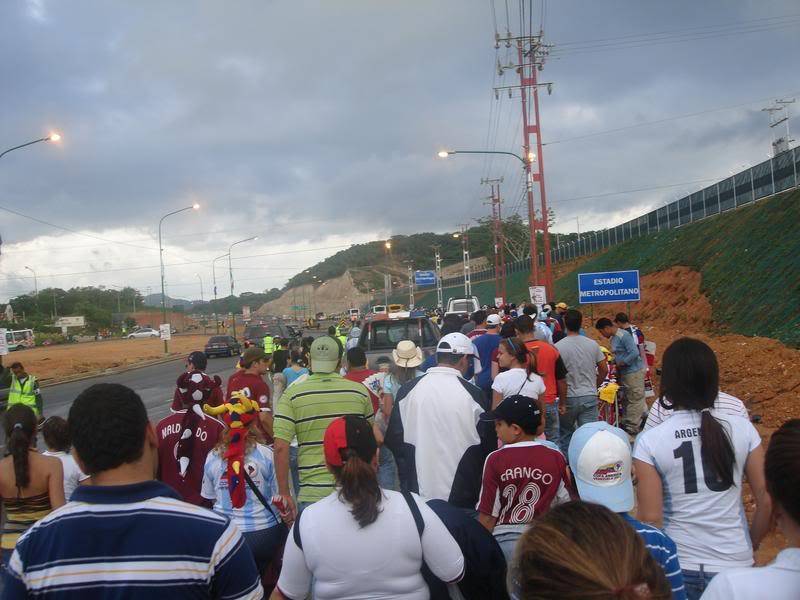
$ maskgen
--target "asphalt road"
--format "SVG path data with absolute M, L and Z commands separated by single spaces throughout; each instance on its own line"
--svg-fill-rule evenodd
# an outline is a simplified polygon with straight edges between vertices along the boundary
M 71 404 L 79 393 L 91 385 L 98 383 L 118 383 L 130 387 L 140 395 L 147 409 L 149 417 L 154 423 L 169 414 L 176 381 L 181 372 L 186 368 L 182 359 L 146 367 L 134 369 L 121 373 L 91 378 L 47 387 L 42 389 L 45 417 L 57 415 L 66 418 Z M 223 387 L 234 370 L 238 357 L 231 358 L 209 358 L 206 374 L 219 375 L 223 381 Z

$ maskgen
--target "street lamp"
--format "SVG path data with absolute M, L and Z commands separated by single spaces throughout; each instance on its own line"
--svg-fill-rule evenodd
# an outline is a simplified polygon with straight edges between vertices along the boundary
M 520 161 L 525 166 L 529 165 L 530 162 L 534 162 L 536 158 L 534 152 L 529 152 L 527 161 L 522 157 L 513 152 L 503 151 L 473 150 L 443 150 L 437 153 L 440 158 L 445 158 L 457 154 L 495 154 L 512 156 Z
M 166 312 L 165 293 L 165 275 L 163 255 L 162 234 L 162 226 L 163 222 L 167 217 L 190 210 L 197 210 L 200 208 L 199 204 L 195 203 L 193 205 L 170 212 L 161 217 L 158 227 L 159 256 L 160 260 L 161 288 L 161 297 L 162 321 L 167 322 Z M 166 355 L 168 352 L 168 340 L 164 339 L 164 351 Z
M 34 140 L 14 147 L 8 149 L 0 153 L 0 158 L 6 154 L 19 149 L 41 142 L 48 141 L 57 142 L 61 140 L 61 135 L 54 132 L 46 137 Z
M 219 323 L 217 309 L 217 286 L 215 272 L 215 265 L 216 261 L 227 257 L 229 254 L 224 254 L 212 260 L 212 280 L 213 284 L 214 304 L 214 313 L 215 325 L 217 336 L 220 333 L 219 328 Z
M 234 246 L 245 242 L 258 240 L 257 236 L 252 237 L 248 238 L 235 242 L 229 246 L 228 257 L 229 267 L 230 289 L 230 294 L 232 298 L 234 295 L 234 283 L 232 267 L 232 262 L 231 253 Z M 235 309 L 232 313 L 232 318 L 233 336 L 235 340 L 236 338 Z
M 28 266 L 23 267 L 33 273 L 34 280 L 35 296 L 35 303 L 37 312 L 37 314 L 39 310 L 38 297 L 38 281 L 36 273 L 33 269 Z

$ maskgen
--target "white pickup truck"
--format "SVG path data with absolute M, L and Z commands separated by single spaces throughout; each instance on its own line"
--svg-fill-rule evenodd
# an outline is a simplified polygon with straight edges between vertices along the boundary
M 480 309 L 480 304 L 478 298 L 475 296 L 468 296 L 470 297 L 454 298 L 448 299 L 447 308 L 445 315 L 456 314 L 463 315 L 468 318 L 474 312 Z

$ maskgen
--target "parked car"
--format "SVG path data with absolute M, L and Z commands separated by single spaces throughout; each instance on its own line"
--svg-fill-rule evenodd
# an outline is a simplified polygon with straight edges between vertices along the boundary
M 223 335 L 210 337 L 205 347 L 204 352 L 207 357 L 218 356 L 233 356 L 241 353 L 241 345 L 236 339 L 231 336 Z
M 441 336 L 438 328 L 428 317 L 413 317 L 406 318 L 371 320 L 364 323 L 358 345 L 363 348 L 367 356 L 369 367 L 375 369 L 378 358 L 383 357 L 391 358 L 391 353 L 401 340 L 412 340 L 421 348 L 425 356 L 433 354 Z
M 127 339 L 155 338 L 159 338 L 160 334 L 158 330 L 153 329 L 149 328 L 141 328 L 136 331 L 131 333 L 127 335 Z
M 450 298 L 447 304 L 447 309 L 445 312 L 445 316 L 455 314 L 468 318 L 474 312 L 480 309 L 480 304 L 478 299 L 475 295 L 470 297 Z

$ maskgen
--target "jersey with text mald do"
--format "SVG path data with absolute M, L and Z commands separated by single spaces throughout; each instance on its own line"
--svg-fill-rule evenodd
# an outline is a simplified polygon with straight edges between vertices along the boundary
M 182 423 L 186 410 L 169 415 L 160 421 L 156 427 L 159 459 L 158 479 L 171 487 L 181 495 L 184 501 L 200 506 L 204 504 L 201 492 L 204 465 L 207 455 L 215 446 L 225 427 L 222 422 L 208 415 L 202 419 L 198 417 L 198 421 L 188 469 L 185 477 L 180 477 L 177 453 L 177 447 L 182 435 Z
M 529 523 L 537 516 L 547 511 L 554 502 L 558 503 L 570 500 L 566 484 L 567 478 L 565 458 L 560 452 L 537 441 L 526 441 L 506 445 L 488 455 L 484 467 L 482 485 L 477 510 L 481 513 L 497 517 L 494 533 L 499 533 L 509 526 L 516 528 Z
M 753 552 L 742 500 L 742 478 L 749 454 L 761 444 L 760 436 L 749 420 L 712 410 L 712 414 L 722 425 L 731 441 L 734 451 L 733 485 L 727 487 L 718 480 L 713 467 L 701 453 L 701 414 L 696 411 L 677 410 L 669 419 L 639 435 L 632 457 L 655 467 L 661 477 L 663 489 L 663 515 L 664 531 L 676 542 L 681 568 L 698 571 L 702 564 L 705 571 L 712 573 L 735 567 L 747 567 L 753 565 Z

